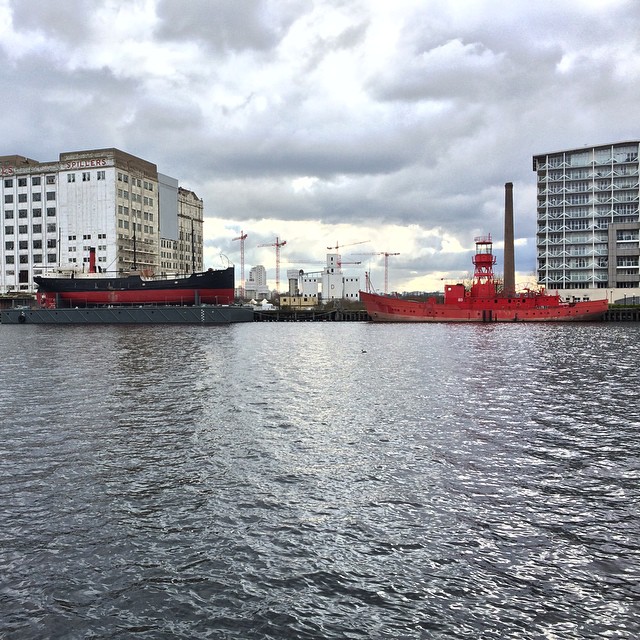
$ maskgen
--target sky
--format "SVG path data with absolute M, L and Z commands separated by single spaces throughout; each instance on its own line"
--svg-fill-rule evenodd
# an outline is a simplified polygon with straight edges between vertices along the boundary
M 321 270 L 330 247 L 339 247 L 346 275 L 363 277 L 367 271 L 376 290 L 384 289 L 384 252 L 399 254 L 388 257 L 390 291 L 440 291 L 443 281 L 470 277 L 475 235 L 493 234 L 500 272 L 505 182 L 514 183 L 516 266 L 519 283 L 535 283 L 535 179 L 532 156 L 563 149 L 639 139 L 640 67 L 640 4 L 637 0 L 64 0 L 0 0 L 0 77 L 3 110 L 0 155 L 20 154 L 40 161 L 56 161 L 61 152 L 115 147 L 149 161 L 205 201 L 205 266 L 216 267 L 228 260 L 241 270 L 239 234 L 245 233 L 245 269 L 264 264 L 272 287 L 275 283 L 276 250 L 273 243 L 287 241 L 280 249 L 281 283 L 286 280 L 286 269 Z

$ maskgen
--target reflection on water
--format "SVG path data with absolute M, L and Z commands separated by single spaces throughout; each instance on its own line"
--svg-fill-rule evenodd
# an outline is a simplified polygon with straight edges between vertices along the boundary
M 640 561 L 637 514 L 640 447 L 640 328 L 636 325 L 492 326 L 257 323 L 227 327 L 1 327 L 3 357 L 0 528 L 0 637 L 307 638 L 637 638 Z

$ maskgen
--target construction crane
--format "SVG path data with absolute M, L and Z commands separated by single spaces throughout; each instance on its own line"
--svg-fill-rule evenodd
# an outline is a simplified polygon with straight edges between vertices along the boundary
M 344 265 L 357 265 L 361 264 L 361 261 L 355 261 L 351 262 L 343 261 L 339 258 L 337 261 L 337 265 L 339 269 Z
M 240 241 L 241 257 L 241 284 L 239 288 L 240 298 L 243 300 L 245 296 L 245 271 L 244 267 L 245 263 L 244 242 L 247 236 L 241 229 L 240 235 L 232 240 L 235 241 Z
M 337 242 L 335 247 L 327 247 L 328 250 L 334 250 L 338 251 L 340 247 L 351 246 L 365 243 L 369 242 L 367 239 L 367 241 L 363 241 L 352 243 L 351 243 L 344 245 L 340 245 Z
M 280 241 L 277 236 L 275 243 L 263 244 L 257 246 L 260 247 L 275 247 L 276 251 L 276 292 L 279 296 L 280 272 L 280 247 L 281 247 L 287 244 L 287 240 Z
M 378 255 L 384 255 L 384 290 L 385 296 L 388 292 L 388 262 L 389 256 L 395 256 L 401 254 L 397 252 L 375 252 L 371 253 L 353 254 L 356 255 L 367 255 L 371 256 Z

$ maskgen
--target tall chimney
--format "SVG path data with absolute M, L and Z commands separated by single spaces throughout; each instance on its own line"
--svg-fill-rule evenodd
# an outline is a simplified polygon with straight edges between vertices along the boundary
M 513 209 L 513 184 L 509 182 L 505 184 L 505 208 L 504 231 L 504 294 L 510 295 L 515 293 L 515 273 L 514 250 L 514 232 Z

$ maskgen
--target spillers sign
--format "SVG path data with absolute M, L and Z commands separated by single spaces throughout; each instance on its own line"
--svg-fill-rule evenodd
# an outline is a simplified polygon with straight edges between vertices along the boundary
M 90 168 L 96 168 L 108 166 L 109 163 L 107 158 L 95 158 L 91 159 L 67 160 L 61 168 L 64 170 L 68 170 Z M 2 163 L 4 164 L 0 164 L 0 176 L 11 176 L 15 175 L 15 167 L 12 165 Z
M 87 159 L 71 160 L 64 163 L 63 169 L 65 170 L 104 167 L 108 165 L 108 160 L 105 158 L 96 158 L 92 159 Z

